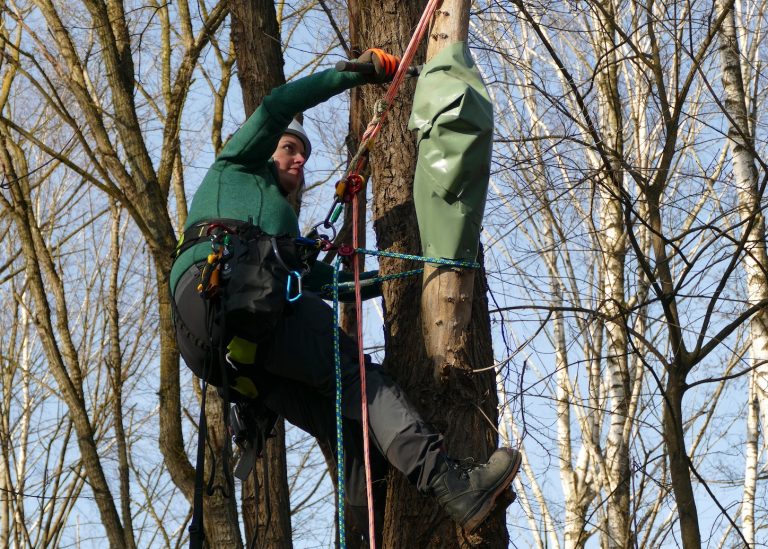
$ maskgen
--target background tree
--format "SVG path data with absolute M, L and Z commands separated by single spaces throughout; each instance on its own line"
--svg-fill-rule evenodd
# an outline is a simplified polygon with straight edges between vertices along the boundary
M 279 25 L 273 0 L 229 0 L 232 24 L 231 34 L 237 62 L 237 73 L 242 91 L 245 116 L 249 116 L 273 88 L 285 83 Z M 254 472 L 243 487 L 242 508 L 246 539 L 257 538 L 263 547 L 292 547 L 291 539 L 290 502 L 288 492 L 285 435 L 285 422 L 280 418 L 276 431 L 277 436 L 268 440 L 263 458 L 257 461 Z
M 420 282 L 413 280 L 391 282 L 384 285 L 384 328 L 386 347 L 385 366 L 404 388 L 424 418 L 446 434 L 447 450 L 453 455 L 471 455 L 481 460 L 487 458 L 495 447 L 497 438 L 495 418 L 497 413 L 493 374 L 489 371 L 473 375 L 472 370 L 491 365 L 492 357 L 487 309 L 482 278 L 478 277 L 478 284 L 471 322 L 458 362 L 439 385 L 433 376 L 430 362 L 426 357 L 419 315 L 410 304 L 419 302 Z M 411 254 L 421 249 L 412 198 L 412 182 L 416 156 L 413 138 L 406 130 L 414 84 L 406 82 L 371 153 L 371 169 L 373 185 L 373 222 L 379 248 Z M 458 545 L 463 536 L 452 521 L 439 512 L 434 501 L 418 496 L 405 479 L 393 473 L 389 483 L 384 538 L 385 546 L 401 546 L 415 544 L 448 547 Z M 425 6 L 424 2 L 361 2 L 361 41 L 399 54 L 404 51 L 414 26 Z M 494 519 L 475 536 L 475 542 L 498 546 L 507 546 L 506 530 L 499 512 Z M 380 270 L 383 275 L 417 267 L 401 260 L 381 260 Z M 363 93 L 370 113 L 380 92 L 374 88 Z
M 724 394 L 738 395 L 739 383 L 725 383 L 750 371 L 741 361 L 745 322 L 759 307 L 734 294 L 743 274 L 736 269 L 746 238 L 729 196 L 733 191 L 725 158 L 723 135 L 707 131 L 725 118 L 716 84 L 720 75 L 709 62 L 725 10 L 708 4 L 709 25 L 697 25 L 687 12 L 670 12 L 658 5 L 623 5 L 621 12 L 603 3 L 590 3 L 588 11 L 555 13 L 538 4 L 514 3 L 516 15 L 500 26 L 498 12 L 487 11 L 490 32 L 482 40 L 500 56 L 486 68 L 507 85 L 499 98 L 515 113 L 505 130 L 516 151 L 499 161 L 499 178 L 516 190 L 516 195 L 500 190 L 499 207 L 510 207 L 518 233 L 530 240 L 515 239 L 503 225 L 491 239 L 507 249 L 505 280 L 516 279 L 531 297 L 514 296 L 516 316 L 531 318 L 532 328 L 547 333 L 549 341 L 522 338 L 526 370 L 541 376 L 543 389 L 556 371 L 558 382 L 558 463 L 562 476 L 563 491 L 576 505 L 567 505 L 566 546 L 599 532 L 602 544 L 611 545 L 636 534 L 644 545 L 671 533 L 690 546 L 700 545 L 698 499 L 714 503 L 719 518 L 739 543 L 744 542 L 728 509 L 730 494 L 713 488 L 721 466 L 709 444 L 729 426 L 727 406 L 717 404 Z M 611 503 L 619 494 L 621 476 L 611 475 L 611 463 L 623 457 L 613 439 L 627 445 L 624 479 L 630 504 Z M 677 501 L 675 516 L 664 516 L 661 510 L 667 494 L 654 488 L 657 479 L 669 478 Z M 534 489 L 522 499 L 523 505 L 542 513 L 550 504 Z M 556 26 L 591 38 L 591 49 L 567 31 L 550 32 Z M 642 424 L 664 425 L 664 437 L 656 438 Z M 619 258 L 626 266 L 623 272 L 606 268 Z M 613 367 L 628 354 L 625 375 Z M 580 427 L 578 455 L 574 450 L 574 426 Z M 554 369 L 545 364 L 550 352 L 554 352 Z M 537 543 L 549 535 L 544 522 Z M 627 346 L 615 344 L 623 331 Z M 511 47 L 501 47 L 507 37 L 514 37 Z M 622 393 L 629 399 L 618 409 Z M 525 392 L 529 407 L 534 394 Z M 540 317 L 530 316 L 541 305 Z
M 10 198 L 5 203 L 6 210 L 14 212 L 14 226 L 25 235 L 23 251 L 32 294 L 39 335 L 52 368 L 74 424 L 86 478 L 90 484 L 107 535 L 112 546 L 135 545 L 128 506 L 118 512 L 100 460 L 98 422 L 85 397 L 91 371 L 88 355 L 78 356 L 74 327 L 68 311 L 65 271 L 49 257 L 48 233 L 42 232 L 30 204 L 39 183 L 27 177 L 35 172 L 21 153 L 20 140 L 29 143 L 48 157 L 69 178 L 74 176 L 124 206 L 144 238 L 152 263 L 146 272 L 160 319 L 154 327 L 159 338 L 160 445 L 169 474 L 191 500 L 193 471 L 186 454 L 182 437 L 179 389 L 178 353 L 175 348 L 167 280 L 175 237 L 167 206 L 172 181 L 181 175 L 177 169 L 180 151 L 179 123 L 199 55 L 227 14 L 222 3 L 212 5 L 194 25 L 186 2 L 176 5 L 181 22 L 179 40 L 173 45 L 168 5 L 144 6 L 130 17 L 121 3 L 90 1 L 64 5 L 43 1 L 4 3 L 3 20 L 25 39 L 6 43 L 5 100 L 17 99 L 20 88 L 12 88 L 17 76 L 41 101 L 38 110 L 27 111 L 32 117 L 16 117 L 13 110 L 5 109 L 4 169 Z M 133 50 L 133 26 L 144 24 L 157 31 L 156 49 L 159 69 L 145 85 L 135 61 L 149 54 L 149 48 Z M 163 121 L 162 130 L 152 136 L 163 144 L 156 166 L 144 132 L 150 111 Z M 222 504 L 211 515 L 211 532 L 217 524 L 227 524 L 215 514 L 227 509 Z M 28 23 L 44 20 L 47 32 L 42 36 Z M 46 126 L 36 122 L 41 113 L 49 113 L 51 122 Z M 125 481 L 127 462 L 123 446 L 120 473 Z M 108 241 L 109 230 L 102 230 L 96 241 Z M 239 535 L 235 527 L 228 532 Z
M 768 303 L 768 255 L 766 251 L 765 217 L 761 209 L 765 194 L 766 174 L 759 180 L 756 162 L 761 161 L 755 148 L 754 125 L 755 115 L 749 113 L 747 105 L 751 103 L 745 84 L 744 74 L 749 75 L 751 71 L 747 63 L 748 56 L 742 54 L 739 39 L 740 26 L 737 22 L 735 5 L 723 2 L 719 8 L 726 12 L 719 38 L 723 79 L 723 108 L 729 122 L 728 133 L 729 151 L 732 156 L 733 177 L 737 187 L 739 216 L 743 227 L 744 252 L 742 261 L 746 276 L 747 303 L 753 306 Z M 749 320 L 749 340 L 748 363 L 751 368 L 748 385 L 744 488 L 744 495 L 741 512 L 742 535 L 746 544 L 754 547 L 757 540 L 755 525 L 755 495 L 757 487 L 759 452 L 759 419 L 762 415 L 763 432 L 768 424 L 768 396 L 766 380 L 768 373 L 768 326 L 764 305 Z

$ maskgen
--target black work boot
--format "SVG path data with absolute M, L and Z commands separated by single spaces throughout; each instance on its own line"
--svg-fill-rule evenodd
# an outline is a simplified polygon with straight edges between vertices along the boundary
M 429 487 L 431 492 L 451 518 L 455 521 L 467 532 L 472 532 L 490 513 L 497 497 L 510 485 L 518 471 L 522 460 L 521 454 L 516 450 L 509 448 L 500 448 L 493 453 L 487 463 L 479 464 L 471 460 L 458 461 L 445 457 L 439 463 L 429 482 Z

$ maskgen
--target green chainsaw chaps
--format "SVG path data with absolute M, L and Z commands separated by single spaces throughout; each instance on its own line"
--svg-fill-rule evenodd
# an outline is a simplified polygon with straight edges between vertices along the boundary
M 419 77 L 408 127 L 412 130 L 417 130 L 418 158 L 414 182 L 414 198 L 423 251 L 424 256 L 474 261 L 477 256 L 479 239 L 489 181 L 493 138 L 493 107 L 484 83 L 465 42 L 457 42 L 445 48 L 425 65 Z

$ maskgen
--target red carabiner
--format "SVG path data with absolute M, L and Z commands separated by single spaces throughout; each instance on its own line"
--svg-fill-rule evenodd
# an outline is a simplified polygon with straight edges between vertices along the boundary
M 345 184 L 344 199 L 343 199 L 345 203 L 349 203 L 353 198 L 362 188 L 364 181 L 363 177 L 358 174 L 350 174 L 347 178 Z

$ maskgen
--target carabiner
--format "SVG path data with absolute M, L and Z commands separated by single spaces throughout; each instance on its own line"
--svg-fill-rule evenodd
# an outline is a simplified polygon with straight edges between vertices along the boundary
M 286 297 L 287 301 L 292 303 L 296 301 L 301 298 L 302 294 L 302 275 L 297 271 L 290 271 L 287 278 L 286 293 Z M 294 276 L 297 281 L 298 290 L 295 296 L 291 297 L 291 281 Z
M 337 231 L 333 223 L 329 221 L 322 221 L 312 227 L 312 231 L 318 232 L 318 237 L 324 240 L 329 240 L 331 241 L 336 238 Z M 326 234 L 321 233 L 317 230 L 320 228 L 332 231 L 331 232 L 330 236 Z

